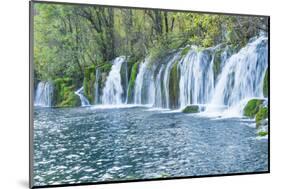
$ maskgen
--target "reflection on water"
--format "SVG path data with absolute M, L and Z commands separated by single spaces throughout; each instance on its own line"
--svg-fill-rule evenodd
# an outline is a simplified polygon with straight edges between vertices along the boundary
M 184 114 L 177 112 L 163 113 L 163 111 L 147 111 L 148 107 L 130 107 L 118 109 L 101 109 L 89 107 L 85 108 L 58 109 L 46 108 L 36 108 L 34 115 L 34 182 L 36 186 L 43 185 L 66 184 L 86 182 L 93 182 L 134 179 L 143 179 L 180 176 L 189 176 L 267 171 L 268 165 L 268 143 L 266 139 L 256 140 L 256 129 L 251 127 L 253 121 L 237 119 L 214 119 Z

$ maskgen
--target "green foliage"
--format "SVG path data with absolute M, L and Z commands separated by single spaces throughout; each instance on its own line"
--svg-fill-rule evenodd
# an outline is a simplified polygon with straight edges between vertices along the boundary
M 179 56 L 183 57 L 188 54 L 188 53 L 190 50 L 190 46 L 188 46 L 182 49 L 184 50 L 181 51 L 181 55 Z
M 262 120 L 266 119 L 267 117 L 268 119 L 268 108 L 266 107 L 261 107 L 257 113 L 255 119 L 257 127 L 258 126 L 260 126 Z
M 269 93 L 268 85 L 269 81 L 268 80 L 268 69 L 267 69 L 264 77 L 263 84 L 263 95 L 266 97 L 268 97 L 268 91 Z
M 199 50 L 206 47 L 214 46 L 221 43 L 230 44 L 236 47 L 240 47 L 246 43 L 250 38 L 257 35 L 260 30 L 267 32 L 267 19 L 256 17 L 205 14 L 181 12 L 171 12 L 156 10 L 147 10 L 89 6 L 67 5 L 34 3 L 35 14 L 34 17 L 34 54 L 35 82 L 42 81 L 70 78 L 71 82 L 67 87 L 79 88 L 83 85 L 87 96 L 92 103 L 93 99 L 93 85 L 95 78 L 95 69 L 99 67 L 101 74 L 101 88 L 105 81 L 104 77 L 110 71 L 112 64 L 109 63 L 116 57 L 122 55 L 129 57 L 133 57 L 134 61 L 128 62 L 129 70 L 136 70 L 136 67 L 132 68 L 135 63 L 150 55 L 152 64 L 182 47 L 181 57 L 189 51 L 190 45 L 197 45 Z M 65 99 L 63 105 L 71 104 L 74 98 L 69 92 L 67 97 L 59 97 Z M 216 75 L 219 71 L 219 61 L 216 60 L 214 68 Z M 134 86 L 134 80 L 133 73 L 129 74 L 131 82 L 129 82 L 130 87 Z M 263 87 L 266 93 L 267 85 Z M 133 94 L 131 90 L 129 94 Z
M 92 65 L 90 66 L 86 68 L 85 67 L 84 74 L 83 86 L 84 88 L 84 95 L 86 96 L 90 103 L 93 103 L 95 98 L 94 95 L 95 95 L 94 90 L 95 76 L 95 74 L 96 70 L 95 65 Z
M 185 113 L 198 113 L 199 111 L 199 106 L 197 105 L 189 105 L 183 109 L 182 112 Z
M 74 94 L 75 88 L 70 78 L 59 78 L 55 80 L 54 81 L 54 105 L 57 107 L 71 107 L 78 106 L 80 105 L 80 101 L 78 96 Z
M 106 62 L 102 64 L 101 65 L 99 68 L 101 71 L 102 72 L 109 73 L 111 69 L 112 65 L 111 63 L 107 62 Z
M 253 99 L 249 101 L 248 102 L 246 106 L 245 106 L 243 111 L 245 116 L 247 116 L 251 118 L 254 118 L 257 113 L 258 113 L 260 106 L 261 104 L 262 106 L 263 100 L 257 99 Z

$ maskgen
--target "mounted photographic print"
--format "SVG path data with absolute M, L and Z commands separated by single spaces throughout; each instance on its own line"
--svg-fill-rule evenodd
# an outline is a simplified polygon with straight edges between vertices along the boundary
M 245 174 L 269 173 L 269 16 L 231 14 L 129 7 L 35 1 L 30 1 L 30 188 L 75 185 L 157 180 Z

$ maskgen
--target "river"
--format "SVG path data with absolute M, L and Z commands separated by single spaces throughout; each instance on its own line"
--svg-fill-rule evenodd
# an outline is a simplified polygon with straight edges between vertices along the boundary
M 218 118 L 205 117 L 198 114 L 186 114 L 178 112 L 159 110 L 146 107 L 135 107 L 130 105 L 120 108 L 104 108 L 104 106 L 96 106 L 72 108 L 46 108 L 34 107 L 34 185 L 39 186 L 46 185 L 80 183 L 136 179 L 142 179 L 220 174 L 260 172 L 268 171 L 268 140 L 264 138 L 257 138 L 254 120 L 238 118 Z

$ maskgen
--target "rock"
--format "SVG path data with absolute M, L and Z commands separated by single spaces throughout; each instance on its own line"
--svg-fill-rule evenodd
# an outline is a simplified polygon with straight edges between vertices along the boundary
M 178 63 L 177 61 L 172 67 L 171 72 L 170 70 L 169 87 L 169 107 L 172 109 L 177 109 L 179 106 L 179 101 L 178 103 L 179 95 L 179 85 L 178 85 L 180 77 L 178 71 L 177 67 Z
M 264 119 L 260 121 L 260 126 L 268 126 L 268 119 Z
M 131 69 L 130 80 L 129 78 L 128 89 L 128 103 L 133 103 L 134 92 L 135 82 L 138 71 L 139 62 L 135 62 L 137 63 L 134 63 Z
M 184 113 L 199 113 L 199 106 L 197 105 L 189 105 L 185 107 L 182 111 Z
M 76 107 L 81 105 L 80 99 L 79 98 L 75 93 L 75 87 L 72 83 L 71 79 L 69 78 L 59 78 L 53 81 L 54 85 L 54 100 L 53 100 L 55 108 L 56 107 Z
M 251 118 L 254 118 L 256 114 L 257 114 L 259 110 L 261 105 L 262 105 L 264 100 L 262 99 L 251 99 L 253 100 L 249 100 L 247 104 L 244 108 L 243 112 L 244 116 L 247 116 Z
M 260 107 L 258 112 L 257 113 L 255 119 L 257 128 L 258 127 L 262 125 L 266 125 L 267 124 L 267 120 L 266 120 L 268 117 L 268 108 L 266 107 Z
M 266 136 L 268 132 L 268 101 L 264 99 L 253 99 L 249 101 L 248 102 L 244 109 L 244 115 L 249 117 L 251 118 L 255 118 L 256 126 L 257 130 L 258 128 L 257 134 L 260 136 Z
M 268 135 L 268 132 L 264 131 L 260 131 L 259 130 L 258 135 L 262 137 Z
M 91 66 L 85 68 L 84 71 L 83 88 L 84 86 L 84 94 L 91 104 L 92 103 L 94 102 L 94 95 L 95 95 L 94 91 L 95 76 L 96 69 L 95 65 L 91 65 Z

